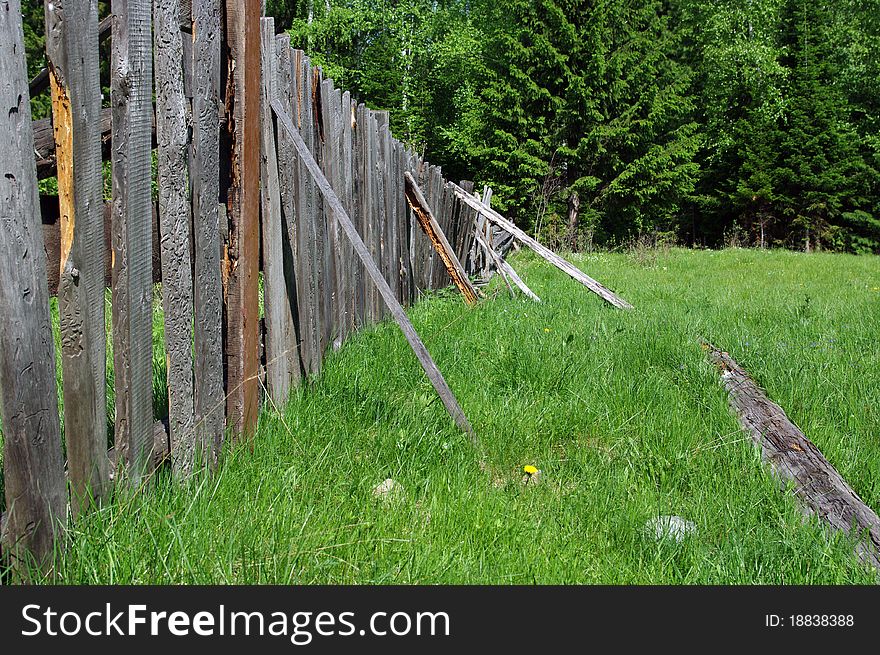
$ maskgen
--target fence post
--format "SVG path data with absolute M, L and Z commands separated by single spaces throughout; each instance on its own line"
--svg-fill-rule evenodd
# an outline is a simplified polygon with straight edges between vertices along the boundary
M 39 567 L 47 564 L 65 520 L 66 496 L 56 385 L 55 356 L 49 309 L 49 301 L 36 172 L 22 22 L 19 0 L 8 0 L 6 11 L 0 11 L 0 104 L 0 168 L 0 277 L 0 370 L 0 408 L 2 412 L 4 478 L 6 510 L 2 540 L 14 567 L 23 575 L 31 558 Z
M 101 95 L 99 73 L 97 0 L 60 0 L 46 3 L 45 17 L 47 58 L 50 74 L 60 213 L 61 248 L 58 299 L 61 329 L 65 441 L 67 449 L 72 508 L 74 515 L 87 508 L 91 500 L 103 498 L 109 479 L 106 394 L 105 249 L 101 162 Z

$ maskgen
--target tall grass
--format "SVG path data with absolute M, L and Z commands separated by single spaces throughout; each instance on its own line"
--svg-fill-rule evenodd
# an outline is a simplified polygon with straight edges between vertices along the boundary
M 635 304 L 633 313 L 611 309 L 582 287 L 527 253 L 511 260 L 544 303 L 509 298 L 503 286 L 476 309 L 468 309 L 454 293 L 440 292 L 411 310 L 412 319 L 483 441 L 480 453 L 452 425 L 396 326 L 387 323 L 358 334 L 329 358 L 321 378 L 293 392 L 289 404 L 263 411 L 253 443 L 231 448 L 215 475 L 199 474 L 183 487 L 161 474 L 148 490 L 124 493 L 72 525 L 52 580 L 67 583 L 832 583 L 871 583 L 876 578 L 852 556 L 852 545 L 801 514 L 791 494 L 782 493 L 727 408 L 725 394 L 697 341 L 701 337 L 731 352 L 816 443 L 871 507 L 880 510 L 880 347 L 880 259 L 737 250 L 718 252 L 669 250 L 647 259 L 626 254 L 575 255 L 572 261 Z M 696 523 L 696 533 L 683 541 L 657 540 L 643 528 L 652 517 L 673 513 Z M 387 477 L 399 482 L 403 493 L 377 499 L 372 490 Z M 530 463 L 543 471 L 540 484 L 522 485 L 522 467 Z

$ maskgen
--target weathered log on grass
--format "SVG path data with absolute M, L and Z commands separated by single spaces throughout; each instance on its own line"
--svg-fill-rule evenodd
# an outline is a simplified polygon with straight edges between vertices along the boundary
M 449 275 L 464 297 L 467 303 L 472 306 L 477 304 L 478 300 L 477 293 L 467 276 L 455 253 L 451 247 L 443 231 L 438 224 L 421 191 L 410 172 L 406 170 L 404 174 L 405 180 L 405 197 L 420 225 L 443 262 Z
M 585 274 L 573 265 L 538 242 L 490 207 L 466 192 L 457 185 L 450 182 L 449 185 L 458 197 L 470 206 L 484 215 L 492 222 L 505 230 L 540 256 L 598 295 L 609 304 L 621 309 L 633 309 L 632 305 L 618 296 L 601 284 Z
M 856 539 L 855 552 L 861 560 L 880 570 L 880 518 L 864 502 L 827 460 L 820 451 L 788 417 L 778 405 L 771 401 L 729 354 L 706 343 L 709 358 L 720 370 L 723 383 L 729 395 L 729 403 L 744 429 L 761 449 L 763 460 L 770 465 L 774 473 L 784 484 L 793 483 L 795 493 L 807 515 L 815 515 L 833 527 Z

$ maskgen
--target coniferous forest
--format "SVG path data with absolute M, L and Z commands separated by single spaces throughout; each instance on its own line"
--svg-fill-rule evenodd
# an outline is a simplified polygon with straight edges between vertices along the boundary
M 266 12 L 341 85 L 373 108 L 391 110 L 393 133 L 437 163 L 451 179 L 467 179 L 493 187 L 493 203 L 544 241 L 571 248 L 610 247 L 638 238 L 667 239 L 694 246 L 749 245 L 807 250 L 829 249 L 859 253 L 880 253 L 880 0 L 608 0 L 592 2 L 556 0 L 266 0 Z M 24 3 L 32 73 L 42 66 L 42 2 Z

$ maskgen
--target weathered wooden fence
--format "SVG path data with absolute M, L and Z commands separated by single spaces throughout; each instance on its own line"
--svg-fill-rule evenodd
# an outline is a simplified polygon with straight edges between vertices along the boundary
M 47 565 L 68 519 L 104 498 L 112 483 L 140 484 L 160 457 L 169 452 L 174 473 L 185 478 L 195 466 L 215 464 L 227 438 L 252 437 L 264 385 L 273 403 L 285 401 L 292 388 L 320 371 L 325 355 L 358 329 L 383 319 L 392 305 L 372 281 L 318 180 L 271 108 L 277 102 L 296 129 L 390 289 L 391 299 L 409 306 L 426 291 L 451 284 L 448 272 L 406 201 L 404 173 L 411 173 L 448 245 L 462 263 L 471 250 L 477 210 L 462 201 L 440 172 L 390 134 L 388 112 L 371 110 L 338 88 L 260 14 L 261 0 L 113 0 L 113 14 L 99 23 L 98 0 L 54 0 L 45 4 L 48 68 L 29 83 L 26 78 L 20 0 L 0 0 L 0 248 L 0 369 L 5 497 L 2 532 L 4 556 L 15 567 Z M 160 278 L 168 387 L 167 422 L 157 430 L 152 384 L 153 283 Z M 112 40 L 110 108 L 101 109 L 98 43 L 107 36 Z M 59 409 L 49 292 L 58 294 L 63 409 Z M 48 88 L 52 97 L 52 120 L 31 122 L 29 96 Z M 39 198 L 37 179 L 56 175 L 58 198 Z M 102 161 L 110 159 L 113 197 L 104 207 Z M 111 295 L 108 335 L 105 297 L 109 272 Z M 107 378 L 107 348 L 112 347 L 112 381 Z M 108 420 L 107 397 L 112 393 L 114 413 Z M 158 175 L 150 175 L 154 151 Z

